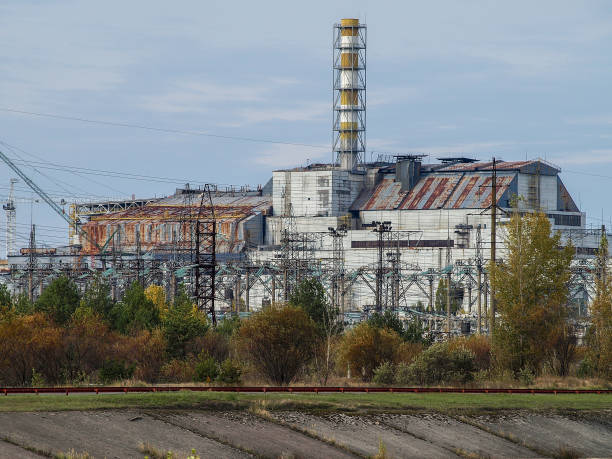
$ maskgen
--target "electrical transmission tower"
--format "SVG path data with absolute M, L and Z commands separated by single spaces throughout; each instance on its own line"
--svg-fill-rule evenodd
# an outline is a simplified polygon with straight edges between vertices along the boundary
M 10 189 L 7 202 L 3 206 L 3 208 L 6 212 L 7 221 L 6 232 L 6 256 L 13 255 L 15 250 L 16 226 L 16 213 L 14 191 L 14 185 L 18 180 L 14 178 L 10 178 Z
M 390 221 L 378 222 L 380 221 L 373 221 L 373 223 L 361 225 L 364 227 L 369 228 L 373 228 L 373 232 L 377 233 L 378 237 L 377 243 L 378 255 L 376 270 L 375 307 L 376 312 L 380 313 L 382 311 L 383 299 L 383 287 L 385 270 L 384 263 L 384 257 L 385 237 L 386 233 L 389 233 L 392 229 Z
M 201 198 L 195 225 L 195 271 L 194 294 L 197 303 L 197 307 L 211 314 L 213 326 L 216 326 L 215 297 L 216 255 L 216 219 L 211 192 L 211 186 L 207 184 Z M 206 220 L 202 220 L 205 198 L 208 199 L 211 210 L 210 216 Z
M 344 246 L 343 239 L 347 233 L 347 226 L 343 224 L 337 228 L 329 227 L 328 229 L 333 241 L 332 274 L 330 279 L 331 283 L 331 296 L 333 309 L 338 312 L 344 321 L 344 312 L 345 304 L 344 297 L 345 293 L 344 288 L 345 273 L 344 258 Z

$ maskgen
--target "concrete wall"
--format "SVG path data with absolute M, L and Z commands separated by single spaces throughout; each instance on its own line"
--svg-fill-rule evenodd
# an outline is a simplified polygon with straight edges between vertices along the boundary
M 359 194 L 364 180 L 364 175 L 342 170 L 328 169 L 321 170 L 277 171 L 273 172 L 273 207 L 275 216 L 291 214 L 296 217 L 319 217 L 338 216 L 346 213 L 349 207 Z

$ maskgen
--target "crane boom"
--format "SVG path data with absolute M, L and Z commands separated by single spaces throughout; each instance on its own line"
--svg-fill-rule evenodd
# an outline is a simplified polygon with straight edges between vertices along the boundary
M 78 218 L 73 220 L 65 214 L 64 210 L 47 195 L 46 192 L 37 185 L 9 159 L 7 155 L 0 150 L 0 158 L 45 202 L 62 218 L 71 226 L 75 228 L 81 234 L 91 241 L 95 246 L 99 248 L 98 243 L 90 237 L 88 233 L 78 226 L 79 221 Z

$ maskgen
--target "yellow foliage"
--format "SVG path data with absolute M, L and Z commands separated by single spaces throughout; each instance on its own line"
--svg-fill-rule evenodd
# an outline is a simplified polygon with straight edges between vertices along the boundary
M 144 292 L 146 297 L 153 302 L 160 312 L 160 316 L 163 317 L 168 309 L 165 292 L 163 287 L 158 285 L 151 285 L 146 288 Z

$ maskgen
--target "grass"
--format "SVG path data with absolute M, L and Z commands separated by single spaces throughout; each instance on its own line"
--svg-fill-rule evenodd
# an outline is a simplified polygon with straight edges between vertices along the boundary
M 291 409 L 327 412 L 341 411 L 348 412 L 363 412 L 417 410 L 424 410 L 444 412 L 459 410 L 495 411 L 506 409 L 543 410 L 612 410 L 612 395 L 602 394 L 474 394 L 428 393 L 407 394 L 391 393 L 369 393 L 295 394 L 279 393 L 257 394 L 242 394 L 219 392 L 193 392 L 185 391 L 169 393 L 88 394 L 54 395 L 41 395 L 27 394 L 0 396 L 0 411 L 48 411 L 114 409 L 139 408 L 146 409 L 206 409 L 211 410 L 256 409 L 264 403 L 267 410 L 287 410 Z

